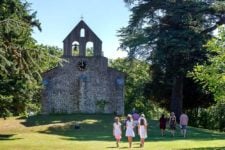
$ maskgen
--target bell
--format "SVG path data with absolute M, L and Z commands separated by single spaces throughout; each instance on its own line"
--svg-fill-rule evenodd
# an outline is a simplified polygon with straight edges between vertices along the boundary
M 73 47 L 74 47 L 73 50 L 76 51 L 78 50 L 78 44 L 74 44 Z

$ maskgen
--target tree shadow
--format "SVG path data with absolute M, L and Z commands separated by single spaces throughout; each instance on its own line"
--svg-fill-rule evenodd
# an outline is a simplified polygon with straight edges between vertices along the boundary
M 180 149 L 183 150 L 225 150 L 225 147 L 203 147 L 201 148 L 192 148 L 188 149 L 190 148 L 184 149 Z
M 106 149 L 128 149 L 128 146 L 124 146 L 122 147 L 106 147 Z
M 22 138 L 14 138 L 12 137 L 16 135 L 14 134 L 0 134 L 0 140 L 17 140 Z
M 221 132 L 211 131 L 211 130 L 196 128 L 187 126 L 187 137 L 185 138 L 184 139 L 180 132 L 179 126 L 177 125 L 175 136 L 173 137 L 170 132 L 168 128 L 166 131 L 166 136 L 163 136 L 162 138 L 160 131 L 158 123 L 159 122 L 155 120 L 151 120 L 149 130 L 149 135 L 150 141 L 166 141 L 183 140 L 206 140 L 204 141 L 213 140 L 225 140 L 225 133 Z
M 27 127 L 30 127 L 44 125 L 50 125 L 44 131 L 40 131 L 38 133 L 59 135 L 63 136 L 62 139 L 69 140 L 92 141 L 116 141 L 112 135 L 113 115 L 99 114 L 73 114 L 71 115 L 42 115 L 32 116 L 26 119 L 22 124 Z M 225 133 L 213 132 L 209 130 L 190 127 L 188 129 L 187 138 L 183 138 L 180 133 L 180 130 L 177 128 L 176 134 L 173 138 L 167 129 L 167 135 L 162 137 L 160 133 L 159 125 L 157 120 L 149 120 L 148 133 L 148 137 L 145 142 L 164 141 L 187 140 L 203 140 L 208 141 L 221 139 L 219 140 L 225 140 Z M 125 130 L 123 128 L 123 135 L 122 141 L 127 141 L 127 139 L 124 134 L 125 134 Z M 78 122 L 80 128 L 76 130 L 75 126 Z M 134 141 L 139 141 L 139 137 L 137 135 L 134 139 Z
M 23 125 L 27 127 L 32 127 L 36 126 L 52 124 L 65 123 L 70 122 L 75 120 L 78 121 L 82 121 L 80 120 L 85 119 L 86 115 L 79 114 L 75 115 L 68 115 L 62 114 L 59 114 L 55 115 L 39 115 L 31 116 L 27 118 L 26 118 L 25 122 L 22 122 Z M 23 118 L 18 118 L 21 119 L 25 119 Z
M 30 127 L 42 125 L 50 125 L 47 129 L 43 131 L 39 131 L 39 133 L 60 135 L 65 136 L 61 139 L 71 140 L 90 141 L 88 140 L 96 141 L 94 140 L 107 141 L 114 141 L 114 139 L 112 135 L 112 127 L 114 115 L 102 114 L 73 114 L 71 115 L 42 115 L 34 116 L 27 118 L 25 122 L 22 122 L 23 126 Z M 79 124 L 79 129 L 76 129 L 74 125 Z

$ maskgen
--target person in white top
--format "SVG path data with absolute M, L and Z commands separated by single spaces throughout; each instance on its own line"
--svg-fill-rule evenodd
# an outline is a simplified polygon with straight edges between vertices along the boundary
M 132 118 L 133 117 L 129 114 L 128 113 L 126 124 L 126 134 L 125 134 L 128 139 L 129 144 L 129 148 L 131 148 L 132 144 L 132 138 L 135 137 L 134 130 L 133 131 L 134 126 Z
M 138 132 L 141 140 L 140 143 L 140 147 L 143 147 L 144 145 L 144 139 L 147 138 L 147 128 L 148 124 L 144 114 L 142 113 L 139 119 L 138 120 Z
M 142 113 L 138 120 L 138 124 L 140 124 L 141 119 L 144 119 L 146 125 L 147 125 L 147 121 L 144 114 Z
M 116 140 L 116 144 L 118 148 L 119 146 L 119 141 L 120 143 L 122 133 L 120 120 L 119 117 L 115 117 L 114 121 L 115 119 L 115 122 L 113 124 L 113 136 L 114 136 Z
M 138 127 L 138 133 L 140 137 L 140 147 L 144 147 L 144 142 L 147 137 L 147 127 L 146 120 L 143 119 L 145 118 L 141 118 L 140 121 L 140 123 Z

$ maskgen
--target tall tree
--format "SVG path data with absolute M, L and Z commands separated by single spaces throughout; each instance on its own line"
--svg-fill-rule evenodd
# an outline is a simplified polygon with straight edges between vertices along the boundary
M 19 113 L 24 111 L 26 105 L 30 100 L 38 85 L 38 78 L 40 80 L 39 67 L 34 60 L 39 58 L 39 53 L 34 47 L 34 41 L 31 37 L 32 27 L 38 27 L 40 30 L 40 25 L 39 21 L 35 17 L 36 13 L 29 13 L 29 4 L 25 2 L 25 4 L 18 0 L 13 0 L 9 1 L 5 0 L 0 0 L 0 14 L 1 12 L 0 21 L 0 38 L 1 64 L 1 70 L 0 74 L 1 82 L 0 94 L 2 99 L 1 100 L 1 115 L 5 115 L 10 112 Z M 6 101 L 11 104 L 6 106 Z
M 200 63 L 206 59 L 206 50 L 202 45 L 206 43 L 211 37 L 211 32 L 221 25 L 225 23 L 225 18 L 224 14 L 225 10 L 225 2 L 217 0 L 124 0 L 128 4 L 132 14 L 130 18 L 129 25 L 119 31 L 121 39 L 121 47 L 128 52 L 129 56 L 142 58 L 152 63 L 153 75 L 153 80 L 160 78 L 170 89 L 171 93 L 170 106 L 170 110 L 175 112 L 178 117 L 183 109 L 183 87 L 184 79 L 188 71 L 191 70 L 196 63 Z
M 36 41 L 31 37 L 33 27 L 37 27 L 40 31 L 41 30 L 39 21 L 36 18 L 36 12 L 30 12 L 30 4 L 25 1 L 23 3 L 19 0 L 1 0 L 0 3 L 0 69 L 0 116 L 6 116 L 10 114 L 19 114 L 25 112 L 32 101 L 34 95 L 40 90 L 41 86 L 41 72 L 47 69 L 45 61 L 51 59 L 50 53 L 43 50 L 43 47 L 36 45 Z

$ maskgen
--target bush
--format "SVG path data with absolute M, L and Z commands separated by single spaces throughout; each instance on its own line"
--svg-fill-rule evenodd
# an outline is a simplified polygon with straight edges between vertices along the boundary
M 199 108 L 197 112 L 197 115 L 194 115 L 193 110 L 192 111 L 190 114 L 191 114 L 189 118 L 190 118 L 190 123 L 192 126 L 205 128 L 208 129 L 223 131 L 225 131 L 225 103 L 221 102 L 220 102 L 216 104 L 207 108 Z

